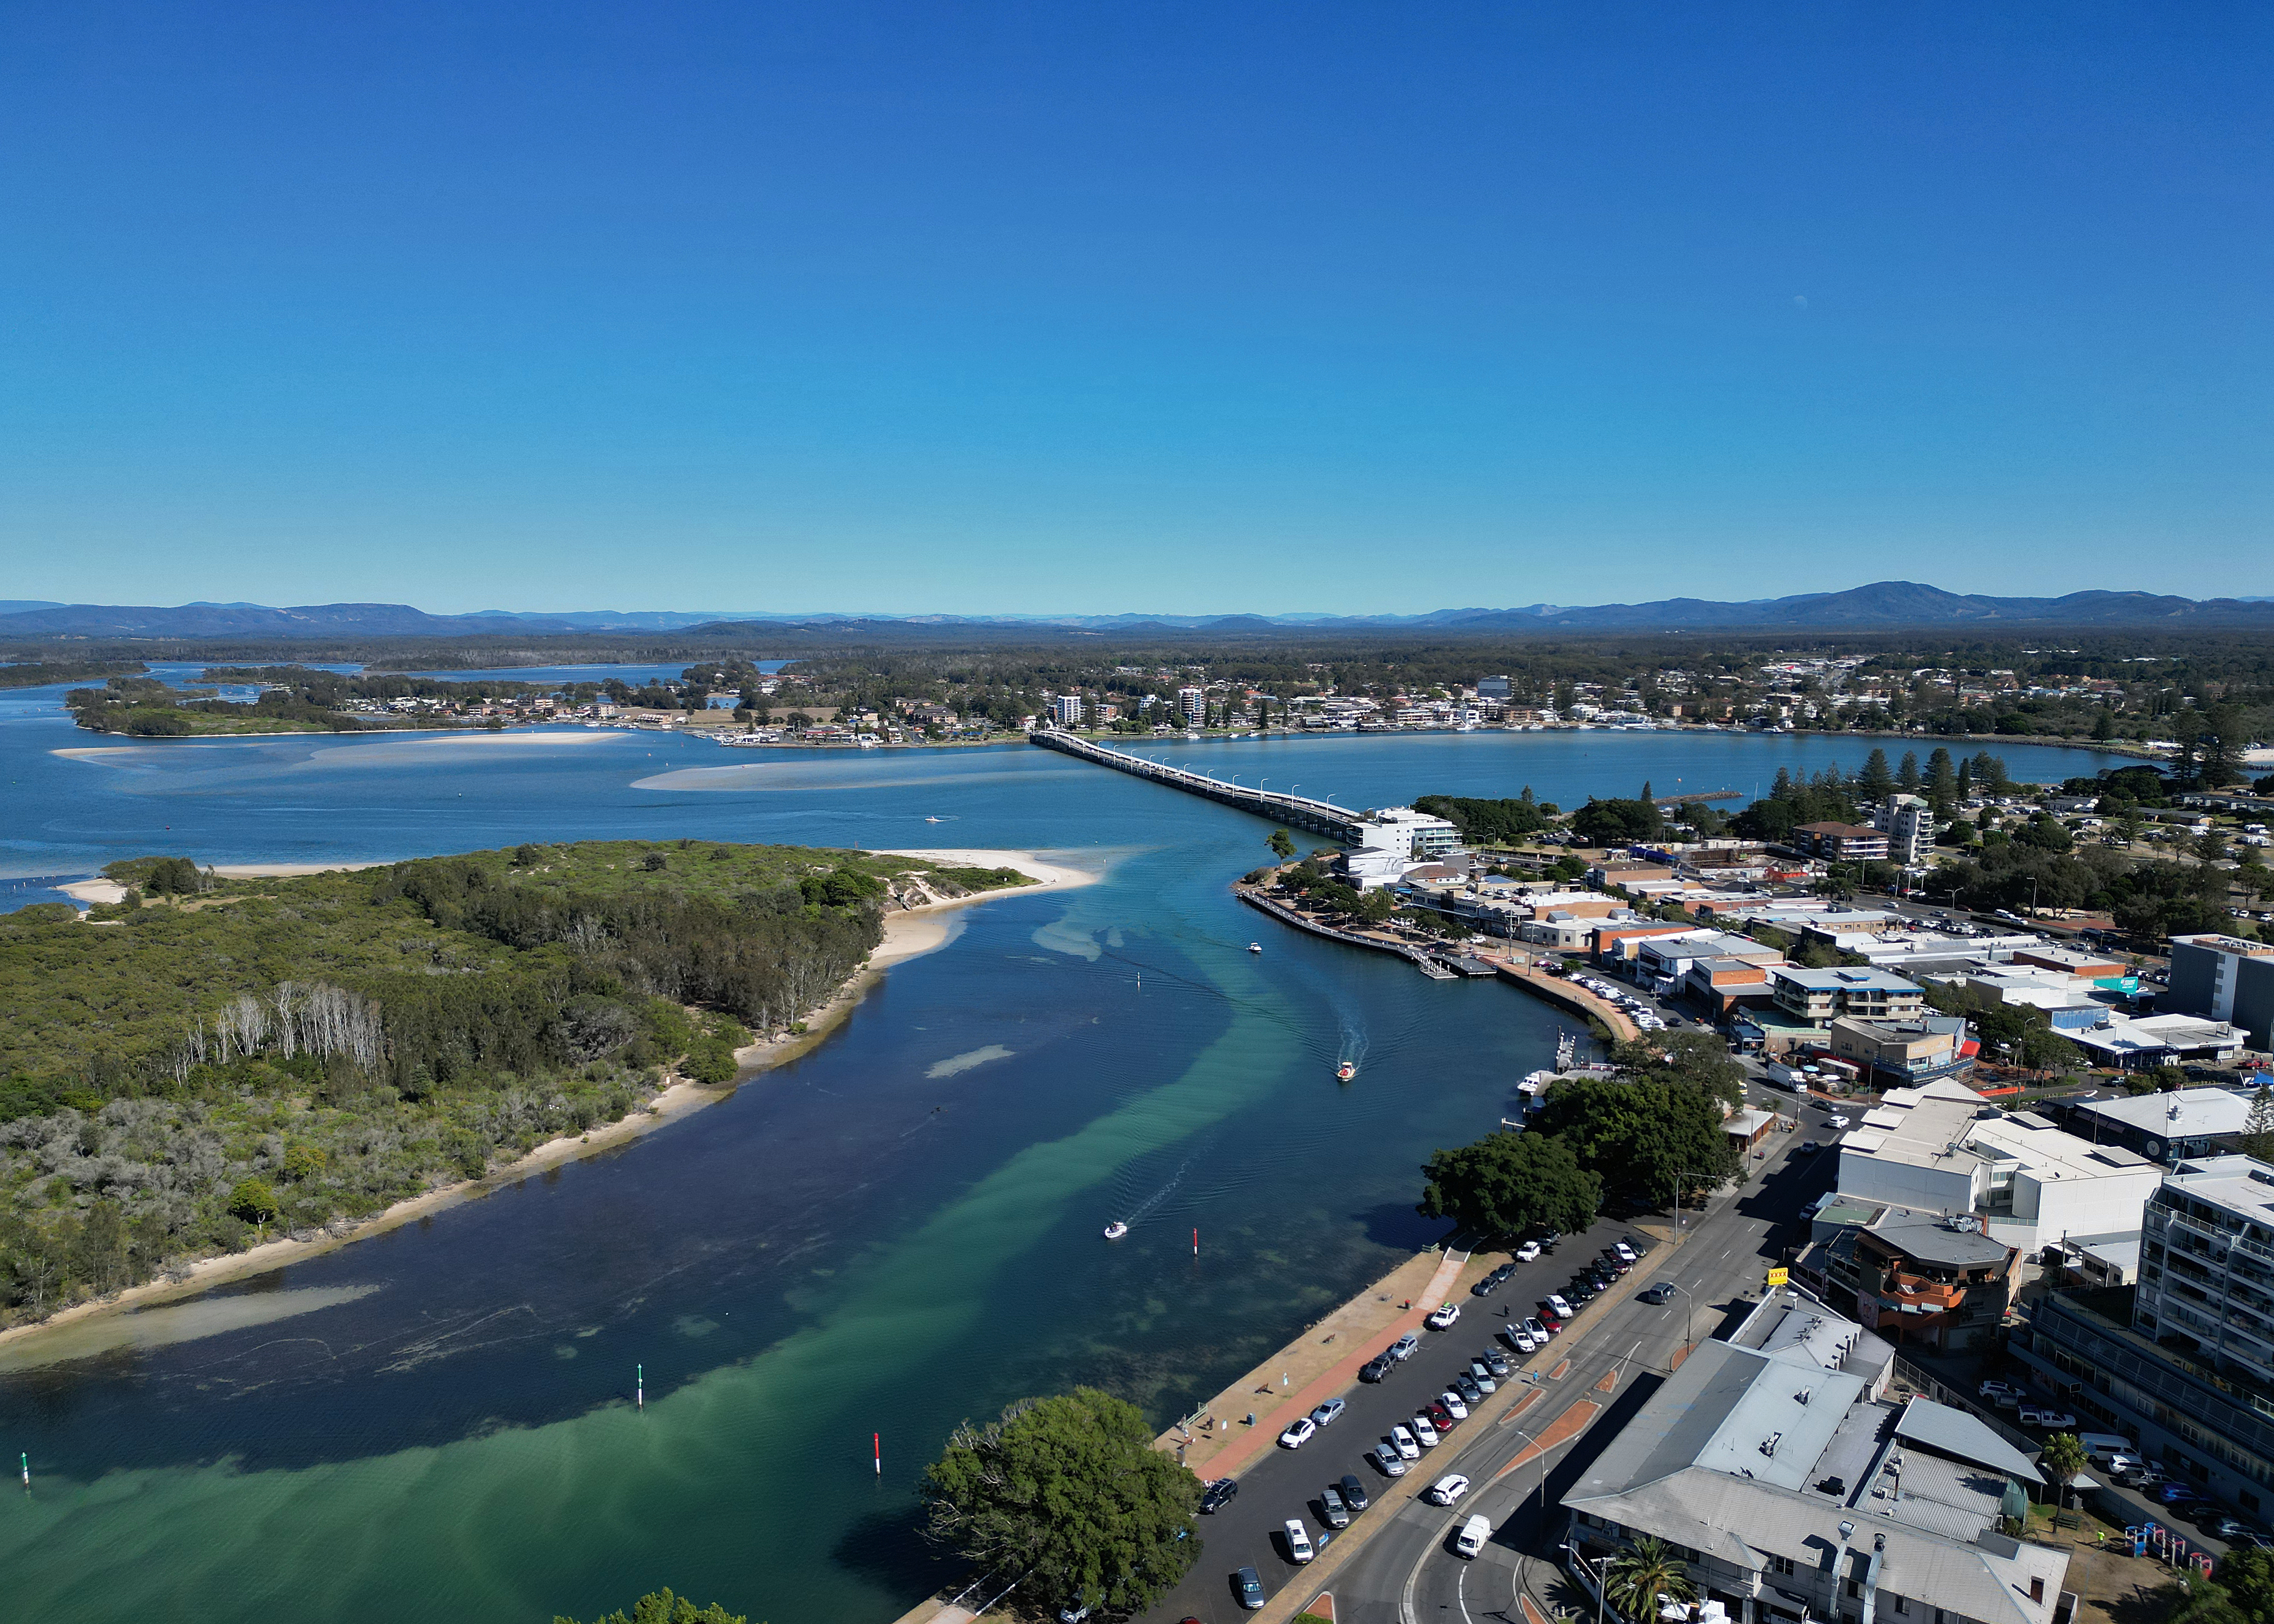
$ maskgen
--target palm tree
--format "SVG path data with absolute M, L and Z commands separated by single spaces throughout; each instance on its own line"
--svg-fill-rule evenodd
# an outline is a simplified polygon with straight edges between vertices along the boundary
M 1628 1617 L 1648 1620 L 1655 1617 L 1660 1594 L 1683 1602 L 1695 1598 L 1695 1587 L 1683 1565 L 1660 1539 L 1645 1536 L 1618 1555 L 1608 1568 L 1607 1595 L 1611 1603 Z
M 2040 1452 L 2039 1463 L 2052 1481 L 2058 1501 L 2067 1504 L 2067 1492 L 2075 1475 L 2086 1470 L 2087 1461 L 2086 1453 L 2076 1435 L 2062 1432 L 2050 1436 Z

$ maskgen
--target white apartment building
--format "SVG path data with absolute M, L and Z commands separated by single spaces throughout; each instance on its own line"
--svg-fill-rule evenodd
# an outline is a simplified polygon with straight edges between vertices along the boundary
M 1841 1196 L 1946 1215 L 1974 1214 L 1992 1239 L 2031 1254 L 2047 1245 L 2137 1235 L 2144 1205 L 2162 1180 L 2162 1169 L 2129 1149 L 2088 1142 L 2030 1112 L 2001 1113 L 1977 1094 L 1953 1082 L 1939 1081 L 1916 1088 L 1890 1090 L 1841 1143 L 1837 1187 Z
M 1177 702 L 1178 710 L 1189 723 L 1198 724 L 1205 719 L 1207 703 L 1206 689 L 1189 686 L 1178 688 Z
M 1084 718 L 1084 703 L 1081 695 L 1060 695 L 1050 697 L 1048 703 L 1050 717 L 1057 726 L 1068 728 L 1079 728 Z
M 1359 826 L 1362 848 L 1385 850 L 1418 861 L 1460 849 L 1458 829 L 1448 820 L 1419 813 L 1406 807 L 1380 808 L 1367 813 Z
M 1890 860 L 1909 868 L 1924 864 L 1931 852 L 1937 829 L 1931 804 L 1918 796 L 1902 793 L 1892 794 L 1875 816 L 1872 826 L 1888 837 Z

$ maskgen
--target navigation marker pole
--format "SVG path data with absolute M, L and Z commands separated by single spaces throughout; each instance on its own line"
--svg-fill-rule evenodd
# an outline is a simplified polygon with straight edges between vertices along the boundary
M 872 1432 L 872 1447 L 874 1451 L 875 1467 L 876 1475 L 881 1478 L 881 1454 L 880 1433 Z
M 21 1455 L 22 1469 L 22 1478 L 25 1487 L 28 1490 L 30 1484 L 28 1466 L 28 1455 L 26 1451 Z
M 644 1365 L 636 1365 L 636 1409 L 644 1410 Z
M 1193 1256 L 1197 1259 L 1200 1254 L 1197 1227 L 1193 1229 Z

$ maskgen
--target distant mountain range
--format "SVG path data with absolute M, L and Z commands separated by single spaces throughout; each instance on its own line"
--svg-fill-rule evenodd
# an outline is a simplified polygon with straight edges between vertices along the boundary
M 252 604 L 194 603 L 173 607 L 94 605 L 0 600 L 0 641 L 19 643 L 94 640 L 336 640 L 342 637 L 454 638 L 617 632 L 695 631 L 720 636 L 757 624 L 783 635 L 951 634 L 960 628 L 991 639 L 1051 631 L 1141 636 L 1150 631 L 1260 635 L 1395 629 L 1471 633 L 1789 629 L 1801 632 L 1927 627 L 2176 628 L 2274 626 L 2274 599 L 2260 597 L 2199 600 L 2137 592 L 2086 590 L 2056 598 L 2014 598 L 1956 594 L 1918 583 L 1881 582 L 1843 591 L 1730 602 L 1677 598 L 1638 604 L 1447 609 L 1418 615 L 1339 616 L 1317 614 L 975 616 L 691 612 L 480 613 L 438 616 L 400 604 L 339 604 L 277 608 Z

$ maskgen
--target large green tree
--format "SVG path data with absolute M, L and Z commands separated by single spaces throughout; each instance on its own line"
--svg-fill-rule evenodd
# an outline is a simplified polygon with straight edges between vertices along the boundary
M 1697 1590 L 1684 1564 L 1660 1540 L 1645 1535 L 1608 1562 L 1606 1572 L 1608 1596 L 1624 1615 L 1634 1618 L 1653 1618 L 1658 1613 L 1658 1598 L 1662 1595 L 1681 1602 L 1693 1598 Z
M 675 1596 L 668 1588 L 642 1596 L 628 1613 L 621 1608 L 595 1620 L 593 1624 L 749 1624 L 745 1615 L 730 1615 L 718 1602 L 699 1609 L 688 1598 Z M 576 1624 L 576 1620 L 557 1614 L 553 1624 Z
M 1600 1206 L 1602 1179 L 1581 1167 L 1570 1144 L 1554 1135 L 1500 1131 L 1459 1149 L 1435 1151 L 1423 1169 L 1427 1180 L 1417 1210 L 1425 1217 L 1449 1219 L 1487 1237 L 1510 1237 L 1540 1225 L 1562 1233 L 1578 1233 L 1591 1225 Z
M 1613 1051 L 1613 1063 L 1637 1077 L 1658 1083 L 1685 1083 L 1732 1107 L 1743 1104 L 1744 1069 L 1730 1054 L 1726 1042 L 1715 1034 L 1701 1032 L 1667 1032 L 1619 1043 Z
M 996 1424 L 960 1426 L 924 1480 L 932 1537 L 971 1562 L 1020 1577 L 1020 1591 L 1028 1605 L 1050 1607 L 1095 1605 L 1115 1614 L 1139 1612 L 1180 1580 L 1199 1556 L 1201 1542 L 1192 1531 L 1201 1485 L 1186 1467 L 1152 1447 L 1153 1431 L 1135 1408 L 1097 1389 L 1081 1387 L 1070 1394 L 1014 1403 Z
M 1701 1087 L 1680 1081 L 1575 1079 L 1555 1085 L 1540 1116 L 1539 1130 L 1568 1139 L 1581 1165 L 1600 1175 L 1608 1190 L 1655 1204 L 1671 1200 L 1678 1184 L 1685 1199 L 1735 1177 L 1739 1164 L 1729 1136 L 1722 1130 L 1721 1108 Z

